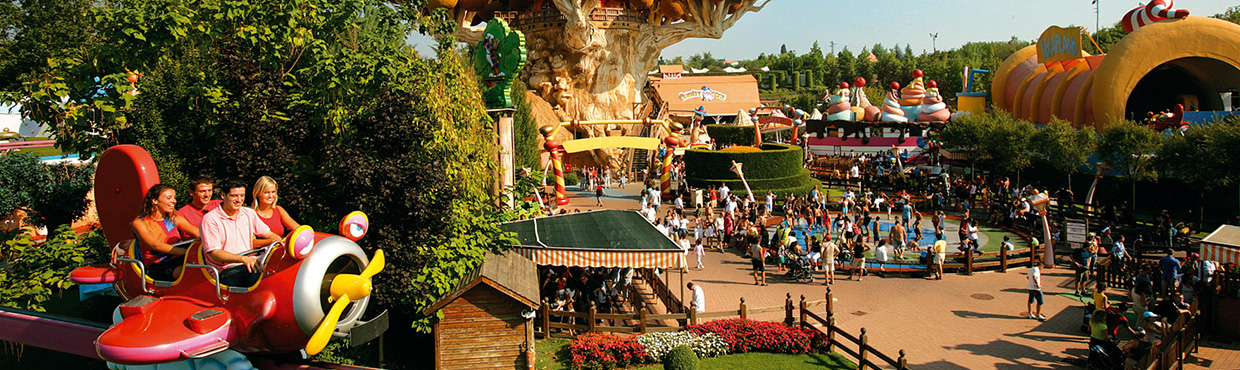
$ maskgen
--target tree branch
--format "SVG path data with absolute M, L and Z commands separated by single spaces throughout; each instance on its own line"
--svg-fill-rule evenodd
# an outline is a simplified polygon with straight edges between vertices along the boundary
M 728 4 L 724 2 L 717 2 L 713 0 L 689 0 L 686 21 L 657 26 L 653 30 L 657 48 L 662 49 L 691 37 L 720 39 L 725 31 L 730 28 L 747 12 L 758 12 L 771 0 L 763 0 L 761 5 L 756 5 L 758 0 L 742 0 L 741 7 L 731 15 L 727 15 Z
M 475 44 L 482 40 L 485 31 L 485 27 L 476 27 L 471 25 L 472 21 L 475 16 L 475 12 L 458 8 L 453 11 L 452 17 L 456 26 L 453 35 L 458 42 L 463 42 L 469 44 Z

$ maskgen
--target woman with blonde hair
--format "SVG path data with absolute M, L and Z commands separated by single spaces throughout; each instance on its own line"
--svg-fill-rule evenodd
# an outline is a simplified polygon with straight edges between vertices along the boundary
M 172 280 L 176 278 L 183 263 L 187 247 L 173 245 L 181 241 L 181 231 L 195 238 L 200 236 L 199 230 L 183 217 L 179 216 L 176 210 L 176 191 L 170 185 L 156 184 L 148 191 L 142 202 L 138 217 L 131 222 L 131 228 L 135 236 L 139 253 L 147 275 L 156 280 Z
M 258 179 L 253 188 L 253 202 L 252 206 L 262 221 L 270 228 L 273 233 L 282 237 L 301 226 L 281 207 L 276 204 L 278 200 L 278 185 L 271 177 L 263 176 Z

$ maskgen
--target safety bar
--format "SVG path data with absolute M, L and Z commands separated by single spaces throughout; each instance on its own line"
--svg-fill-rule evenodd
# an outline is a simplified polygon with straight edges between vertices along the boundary
M 142 288 L 144 292 L 150 294 L 154 294 L 153 290 L 149 289 L 145 281 L 146 276 L 144 263 L 140 260 L 131 258 L 121 257 L 116 259 L 119 262 L 128 262 L 136 264 L 139 269 L 141 279 L 142 283 Z
M 202 268 L 208 270 L 211 274 L 215 282 L 216 292 L 217 298 L 222 302 L 227 302 L 228 299 L 222 293 L 222 287 L 219 278 L 219 270 L 217 267 L 203 264 L 186 264 L 185 267 L 190 268 Z

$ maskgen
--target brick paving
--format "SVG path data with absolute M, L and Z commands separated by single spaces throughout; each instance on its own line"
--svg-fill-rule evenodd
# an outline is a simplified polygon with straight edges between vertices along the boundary
M 872 346 L 894 358 L 904 349 L 911 367 L 919 369 L 1046 369 L 1075 368 L 1086 355 L 1087 334 L 1079 331 L 1085 305 L 1070 294 L 1072 279 L 1070 269 L 1044 269 L 1043 280 L 1046 302 L 1042 311 L 1048 320 L 1041 322 L 1027 318 L 1025 267 L 1003 272 L 987 272 L 969 276 L 948 273 L 941 282 L 902 276 L 881 277 L 868 275 L 861 281 L 838 279 L 833 286 L 837 325 L 855 335 L 866 328 Z M 707 311 L 737 308 L 741 297 L 752 308 L 784 305 L 785 295 L 791 293 L 795 302 L 802 294 L 809 300 L 825 299 L 826 290 L 820 274 L 816 283 L 789 282 L 768 267 L 768 286 L 754 286 L 748 261 L 737 251 L 711 251 L 704 258 L 705 270 L 691 270 L 685 274 L 685 280 L 700 283 L 707 297 Z M 1187 362 L 1185 368 L 1240 369 L 1240 344 L 1208 342 Z M 570 191 L 570 209 L 637 209 L 641 184 L 631 184 L 624 189 L 609 189 L 601 207 L 584 192 Z M 782 312 L 752 316 L 757 319 L 781 320 Z M 672 275 L 671 283 L 679 284 L 679 277 Z

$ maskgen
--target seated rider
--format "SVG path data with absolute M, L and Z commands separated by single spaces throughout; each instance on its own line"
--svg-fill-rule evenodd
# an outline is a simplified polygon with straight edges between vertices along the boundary
M 199 230 L 183 217 L 178 216 L 175 206 L 176 202 L 175 190 L 170 185 L 158 184 L 149 189 L 143 200 L 138 217 L 130 223 L 146 273 L 152 279 L 164 281 L 174 280 L 179 275 L 187 248 L 173 245 L 182 240 L 182 233 L 195 237 L 199 237 Z
M 284 208 L 276 204 L 278 200 L 278 185 L 271 177 L 265 176 L 261 176 L 255 184 L 253 190 L 253 208 L 260 218 L 270 229 L 276 235 L 282 237 L 296 229 L 300 226 L 288 213 Z
M 261 276 L 261 268 L 258 256 L 243 254 L 257 247 L 265 246 L 277 240 L 278 236 L 271 232 L 269 227 L 262 221 L 254 210 L 243 206 L 245 198 L 245 186 L 235 180 L 224 181 L 221 187 L 225 194 L 224 202 L 216 209 L 204 215 L 202 223 L 202 249 L 208 263 L 221 269 L 219 279 L 222 284 L 233 286 L 248 287 L 254 285 Z

